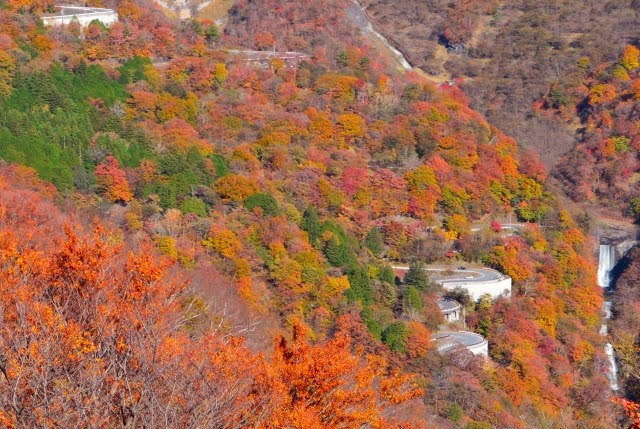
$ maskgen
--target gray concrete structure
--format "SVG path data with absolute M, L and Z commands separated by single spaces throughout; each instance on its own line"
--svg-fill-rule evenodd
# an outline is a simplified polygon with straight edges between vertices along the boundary
M 95 20 L 97 20 L 108 26 L 118 21 L 118 15 L 113 9 L 60 5 L 55 7 L 58 11 L 54 14 L 43 15 L 41 18 L 45 26 L 67 25 L 76 20 L 78 21 L 81 26 L 85 27 Z
M 476 355 L 481 355 L 488 359 L 488 341 L 482 336 L 473 332 L 463 331 L 444 331 L 431 336 L 431 341 L 435 343 L 439 353 L 443 354 L 464 348 Z
M 473 300 L 478 301 L 483 294 L 489 294 L 494 299 L 500 296 L 511 296 L 512 280 L 510 277 L 490 268 L 469 268 L 461 267 L 457 269 L 433 267 L 435 268 L 426 268 L 433 280 L 447 290 L 452 290 L 459 287 L 467 291 Z M 397 270 L 408 271 L 410 267 L 402 266 L 392 266 L 392 268 Z M 442 274 L 452 273 L 454 278 L 444 278 Z
M 454 300 L 443 298 L 441 298 L 436 302 L 439 307 L 448 323 L 460 320 L 462 316 L 462 308 L 461 304 Z
M 289 52 L 267 51 L 241 50 L 227 50 L 228 55 L 227 60 L 230 63 L 234 63 L 238 62 L 248 64 L 253 64 L 257 66 L 265 68 L 270 66 L 272 60 L 280 60 L 284 62 L 287 67 L 297 67 L 299 63 L 310 58 L 307 54 L 300 52 Z
M 459 287 L 466 290 L 474 301 L 479 300 L 482 295 L 488 294 L 494 299 L 500 296 L 511 296 L 512 280 L 510 277 L 488 268 L 477 269 L 455 270 L 465 277 L 461 278 L 435 280 L 447 290 L 452 290 Z

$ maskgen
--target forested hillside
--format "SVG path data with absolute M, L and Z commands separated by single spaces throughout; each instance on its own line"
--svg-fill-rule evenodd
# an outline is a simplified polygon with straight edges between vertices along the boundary
M 638 303 L 640 296 L 638 287 L 639 271 L 639 254 L 638 249 L 633 249 L 622 262 L 620 271 L 617 280 L 613 303 L 615 307 L 614 320 L 615 318 L 614 333 L 616 341 L 615 345 L 620 357 L 622 378 L 627 392 L 634 401 L 639 401 L 640 375 L 638 364 L 638 356 L 637 337 L 640 327 L 638 316 Z
M 581 73 L 580 59 L 587 56 L 592 64 L 615 61 L 627 44 L 636 40 L 640 9 L 635 1 L 628 0 L 597 2 L 579 0 L 563 1 L 553 0 L 500 2 L 492 0 L 464 0 L 451 2 L 442 0 L 408 1 L 403 8 L 396 7 L 396 2 L 385 0 L 362 0 L 362 4 L 377 25 L 406 53 L 413 65 L 423 68 L 428 73 L 444 78 L 463 78 L 463 87 L 471 100 L 472 107 L 484 115 L 490 123 L 511 133 L 521 145 L 537 149 L 549 167 L 555 165 L 561 155 L 573 148 L 574 127 L 564 127 L 536 113 L 533 104 L 555 84 L 561 87 Z
M 171 22 L 146 2 L 104 2 L 119 11 L 120 23 L 44 28 L 37 20 L 43 4 L 8 3 L 0 13 L 0 156 L 3 160 L 0 217 L 2 296 L 0 422 L 8 427 L 270 427 L 609 428 L 616 424 L 603 371 L 603 340 L 597 333 L 602 302 L 583 213 L 569 213 L 547 187 L 547 172 L 535 151 L 520 151 L 515 140 L 484 120 L 458 88 L 439 85 L 414 72 L 401 74 L 351 23 L 346 0 L 255 0 L 237 2 L 223 31 L 207 20 Z M 424 274 L 425 262 L 453 266 L 461 261 L 483 263 L 513 278 L 512 298 L 465 300 L 468 328 L 485 336 L 490 343 L 490 361 L 462 353 L 439 355 L 429 338 L 444 322 L 435 300 L 443 291 Z M 296 62 L 275 58 L 252 63 L 236 52 L 246 49 L 301 52 Z M 511 216 L 523 225 L 517 234 L 502 233 L 499 220 Z M 412 265 L 402 281 L 391 267 L 395 264 Z
M 536 106 L 542 114 L 548 115 L 561 123 L 580 120 L 577 148 L 562 158 L 556 170 L 556 176 L 562 183 L 567 194 L 574 199 L 609 208 L 613 213 L 626 215 L 638 220 L 640 213 L 640 192 L 637 187 L 638 175 L 638 150 L 640 146 L 637 123 L 640 81 L 638 75 L 640 50 L 635 45 L 629 45 L 615 62 L 593 63 L 586 57 L 580 60 L 581 70 L 564 84 L 556 83 Z
M 77 224 L 77 218 L 63 214 L 42 196 L 56 193 L 20 167 L 3 168 L 0 177 L 0 224 L 2 300 L 2 360 L 0 368 L 2 375 L 0 422 L 4 427 L 237 427 L 273 428 L 290 427 L 353 427 L 368 423 L 377 427 L 397 427 L 382 417 L 382 412 L 421 393 L 402 375 L 385 373 L 383 360 L 361 359 L 361 352 L 352 356 L 349 337 L 341 331 L 321 345 L 310 345 L 304 327 L 294 323 L 292 341 L 276 337 L 276 346 L 268 359 L 247 349 L 239 335 L 241 321 L 226 317 L 208 301 L 194 295 L 182 271 L 173 269 L 169 258 L 158 259 L 146 243 L 128 244 L 121 232 L 94 222 L 90 229 Z

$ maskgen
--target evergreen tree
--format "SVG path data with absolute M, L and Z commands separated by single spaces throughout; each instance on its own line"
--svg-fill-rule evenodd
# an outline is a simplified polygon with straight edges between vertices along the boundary
M 478 316 L 478 323 L 477 332 L 484 336 L 488 334 L 489 329 L 491 326 L 491 310 L 493 303 L 492 298 L 490 294 L 483 294 L 478 301 L 476 305 L 476 312 Z
M 376 228 L 374 228 L 369 231 L 364 241 L 364 245 L 375 255 L 379 255 L 383 249 L 383 236 L 381 232 Z
M 278 204 L 276 200 L 271 194 L 267 193 L 259 193 L 252 195 L 245 200 L 245 205 L 247 209 L 251 212 L 255 207 L 259 207 L 262 209 L 264 216 L 269 217 L 275 216 L 279 214 L 279 209 Z
M 349 269 L 356 267 L 358 263 L 356 256 L 347 242 L 343 239 L 341 242 L 340 246 L 342 257 L 343 265 Z
M 413 261 L 410 265 L 409 271 L 407 273 L 404 280 L 407 285 L 416 287 L 418 290 L 423 291 L 427 290 L 429 287 L 429 281 L 426 274 L 424 264 L 419 261 Z
M 395 275 L 392 268 L 391 267 L 387 265 L 382 267 L 379 272 L 378 277 L 379 280 L 390 284 L 395 284 Z
M 225 176 L 229 171 L 229 165 L 225 159 L 221 155 L 217 154 L 213 154 L 209 156 L 209 158 L 213 164 L 216 172 L 216 176 L 219 178 Z
M 210 25 L 204 30 L 204 34 L 208 42 L 209 41 L 216 41 L 219 39 L 220 35 L 219 29 L 217 25 L 213 24 Z
M 379 323 L 375 319 L 373 310 L 369 307 L 364 307 L 361 312 L 361 317 L 363 322 L 369 331 L 376 339 L 380 340 L 382 335 L 382 329 Z
M 332 237 L 327 241 L 324 252 L 327 259 L 330 264 L 335 267 L 343 266 L 345 261 L 344 260 L 344 254 L 342 246 L 340 245 L 335 237 Z
M 410 286 L 404 291 L 403 298 L 403 309 L 406 311 L 415 310 L 419 310 L 423 308 L 423 304 L 421 295 L 418 289 L 414 286 Z
M 406 352 L 407 350 L 408 328 L 401 322 L 397 322 L 388 326 L 383 332 L 381 337 L 383 342 L 389 346 L 392 351 L 401 352 Z
M 320 220 L 318 214 L 316 210 L 313 206 L 309 206 L 305 211 L 302 219 L 300 224 L 300 228 L 308 233 L 309 237 L 309 242 L 313 245 L 315 245 L 320 235 L 321 225 Z
M 181 211 L 185 214 L 192 213 L 198 216 L 202 217 L 206 217 L 208 212 L 206 204 L 200 199 L 196 197 L 188 197 L 184 199 L 181 205 Z
M 159 168 L 161 173 L 168 175 L 172 175 L 181 173 L 190 169 L 190 166 L 184 155 L 176 150 L 173 150 L 168 154 L 160 159 L 160 163 Z
M 348 64 L 348 59 L 349 61 L 346 51 L 342 51 L 337 54 L 336 58 L 336 62 L 339 67 L 346 67 Z
M 464 416 L 464 412 L 462 408 L 457 402 L 453 402 L 449 408 L 448 413 L 447 411 L 447 416 L 452 422 L 456 423 L 460 421 Z
M 173 184 L 168 184 L 164 185 L 159 185 L 156 192 L 160 198 L 159 204 L 163 209 L 174 208 L 177 206 L 177 192 Z
M 364 267 L 356 267 L 348 272 L 348 276 L 350 284 L 350 288 L 345 291 L 345 294 L 350 301 L 359 301 L 364 305 L 370 305 L 373 301 L 373 291 L 370 278 L 369 277 L 367 271 Z

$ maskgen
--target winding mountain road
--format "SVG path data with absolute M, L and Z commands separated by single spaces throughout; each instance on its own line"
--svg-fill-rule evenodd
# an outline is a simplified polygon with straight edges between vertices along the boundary
M 469 282 L 481 282 L 500 279 L 503 275 L 497 271 L 489 268 L 484 268 L 456 269 L 436 267 L 427 267 L 424 271 L 437 272 L 450 272 L 464 274 L 464 276 L 460 276 L 448 279 L 444 278 L 437 280 L 442 283 L 448 283 L 459 282 L 462 280 Z M 409 271 L 409 266 L 392 266 L 392 269 L 403 271 Z

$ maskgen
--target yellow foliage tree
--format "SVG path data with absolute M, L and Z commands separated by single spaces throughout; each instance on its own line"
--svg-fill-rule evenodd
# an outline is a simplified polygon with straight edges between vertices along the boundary
M 243 246 L 233 231 L 232 231 L 221 225 L 212 225 L 207 238 L 202 243 L 206 248 L 210 248 L 216 251 L 223 256 L 227 258 L 234 258 L 238 252 L 242 250 Z
M 596 105 L 601 104 L 607 102 L 613 101 L 617 95 L 615 86 L 608 84 L 598 84 L 591 88 L 589 95 L 589 100 L 591 105 Z
M 359 115 L 351 113 L 346 113 L 338 116 L 338 123 L 340 126 L 340 133 L 347 143 L 351 142 L 357 138 L 363 137 L 366 131 L 366 124 L 363 118 Z
M 12 83 L 15 72 L 15 60 L 10 54 L 3 50 L 0 50 L 0 96 L 6 97 L 11 93 L 12 87 Z
M 238 202 L 243 201 L 250 196 L 258 192 L 258 187 L 254 180 L 241 175 L 229 174 L 217 180 L 214 184 L 215 191 L 224 199 L 230 201 L 236 201 Z
M 621 65 L 629 71 L 633 71 L 640 67 L 640 60 L 639 62 L 640 50 L 632 45 L 628 45 L 625 49 L 623 53 L 620 61 Z

